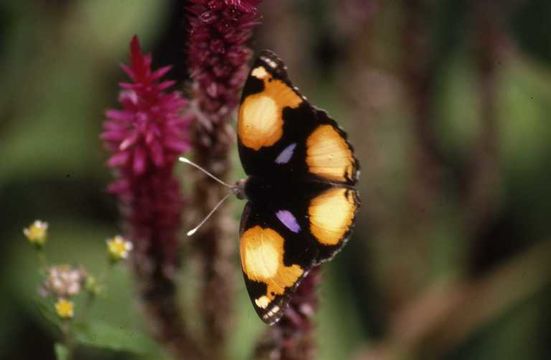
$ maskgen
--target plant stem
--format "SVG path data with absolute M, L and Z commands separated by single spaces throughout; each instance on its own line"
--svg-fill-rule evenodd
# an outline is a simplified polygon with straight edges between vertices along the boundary
M 239 101 L 239 92 L 247 73 L 247 65 L 251 52 L 246 45 L 258 20 L 257 6 L 260 0 L 216 1 L 189 0 L 186 5 L 186 9 L 189 14 L 189 27 L 188 62 L 193 81 L 194 113 L 195 120 L 192 140 L 196 163 L 227 183 L 231 169 L 230 155 L 235 136 L 231 126 L 232 115 Z M 201 270 L 200 289 L 200 314 L 204 328 L 203 334 L 209 358 L 216 359 L 225 358 L 225 352 L 233 315 L 232 306 L 234 276 L 236 272 L 233 260 L 235 241 L 231 234 L 235 233 L 236 227 L 230 216 L 226 206 L 222 206 L 197 232 L 190 240 Z M 227 189 L 202 174 L 196 178 L 193 194 L 193 206 L 197 214 L 196 220 L 203 218 L 227 194 Z
M 177 290 L 172 271 L 166 267 L 166 260 L 158 247 L 150 246 L 143 242 L 135 249 L 132 263 L 139 293 L 141 297 L 142 306 L 154 337 L 171 353 L 175 359 L 204 359 L 204 351 L 199 345 L 196 338 L 189 332 L 184 322 L 184 315 L 177 296 Z
M 67 360 L 74 360 L 74 353 L 76 346 L 73 335 L 72 330 L 73 329 L 72 324 L 72 320 L 63 320 L 61 325 L 62 337 L 62 342 L 67 350 Z

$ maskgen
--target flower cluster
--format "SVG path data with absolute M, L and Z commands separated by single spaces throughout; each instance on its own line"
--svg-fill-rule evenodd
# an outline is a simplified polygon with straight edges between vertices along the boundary
M 188 8 L 191 14 L 189 18 L 191 28 L 189 42 L 188 59 L 192 76 L 195 82 L 196 94 L 202 111 L 212 114 L 219 114 L 221 120 L 234 109 L 238 102 L 239 89 L 242 85 L 247 71 L 246 63 L 251 53 L 246 44 L 252 34 L 251 30 L 258 22 L 257 6 L 261 0 L 225 0 L 221 1 L 205 0 L 191 0 Z
M 46 277 L 39 292 L 44 296 L 52 296 L 65 298 L 75 296 L 79 294 L 85 283 L 87 276 L 87 272 L 81 267 L 76 267 L 68 265 L 56 265 L 47 269 Z
M 95 297 L 100 291 L 102 287 L 95 278 L 82 266 L 75 266 L 66 264 L 58 265 L 51 265 L 47 263 L 44 246 L 47 236 L 48 223 L 38 220 L 22 230 L 28 241 L 35 246 L 42 266 L 42 273 L 44 278 L 38 291 L 41 296 L 45 298 L 50 298 L 54 300 L 53 307 L 58 317 L 63 320 L 67 320 L 72 319 L 75 313 L 75 305 L 74 298 L 78 297 L 81 293 L 85 293 L 91 298 Z M 107 252 L 112 264 L 121 261 L 127 257 L 132 248 L 132 244 L 120 236 L 115 236 L 107 241 Z
M 68 265 L 57 265 L 49 267 L 46 271 L 46 276 L 39 290 L 40 294 L 45 297 L 52 297 L 57 300 L 54 305 L 56 313 L 62 319 L 71 319 L 74 314 L 74 302 L 70 299 L 79 295 L 87 282 L 88 276 L 87 272 L 81 267 L 76 267 Z

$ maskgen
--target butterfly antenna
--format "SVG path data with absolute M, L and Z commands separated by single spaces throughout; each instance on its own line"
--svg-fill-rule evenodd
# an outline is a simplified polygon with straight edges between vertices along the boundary
M 180 158 L 179 156 L 179 161 L 190 165 L 201 171 L 205 174 L 218 182 L 223 185 L 231 189 L 235 187 L 223 181 L 202 167 L 195 163 L 185 157 L 181 156 Z
M 209 219 L 212 215 L 224 202 L 231 194 L 232 196 L 232 192 L 230 192 L 220 200 L 216 205 L 205 217 L 197 226 L 190 230 L 186 233 L 187 236 L 191 236 Z

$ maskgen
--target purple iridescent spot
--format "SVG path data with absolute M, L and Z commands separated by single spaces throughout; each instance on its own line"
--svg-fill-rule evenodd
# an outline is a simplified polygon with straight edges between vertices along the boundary
M 277 218 L 281 221 L 282 224 L 286 226 L 289 230 L 297 234 L 300 230 L 300 226 L 297 221 L 293 214 L 290 211 L 286 210 L 278 210 L 276 213 Z
M 294 152 L 295 146 L 296 148 L 296 142 L 292 144 L 288 145 L 277 157 L 275 161 L 278 164 L 284 164 L 288 162 L 291 158 Z

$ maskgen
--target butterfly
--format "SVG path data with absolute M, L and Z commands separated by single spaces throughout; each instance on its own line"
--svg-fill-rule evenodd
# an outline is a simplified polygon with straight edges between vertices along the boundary
M 240 255 L 244 279 L 249 296 L 258 315 L 265 323 L 272 325 L 282 317 L 286 306 L 296 288 L 312 268 L 330 259 L 343 248 L 353 228 L 360 202 L 358 192 L 355 188 L 359 174 L 359 164 L 345 133 L 327 113 L 312 106 L 290 81 L 284 63 L 273 52 L 265 50 L 261 52 L 253 64 L 244 86 L 239 108 L 237 126 L 238 149 L 241 162 L 248 177 L 238 183 L 237 196 L 247 200 L 240 223 Z

